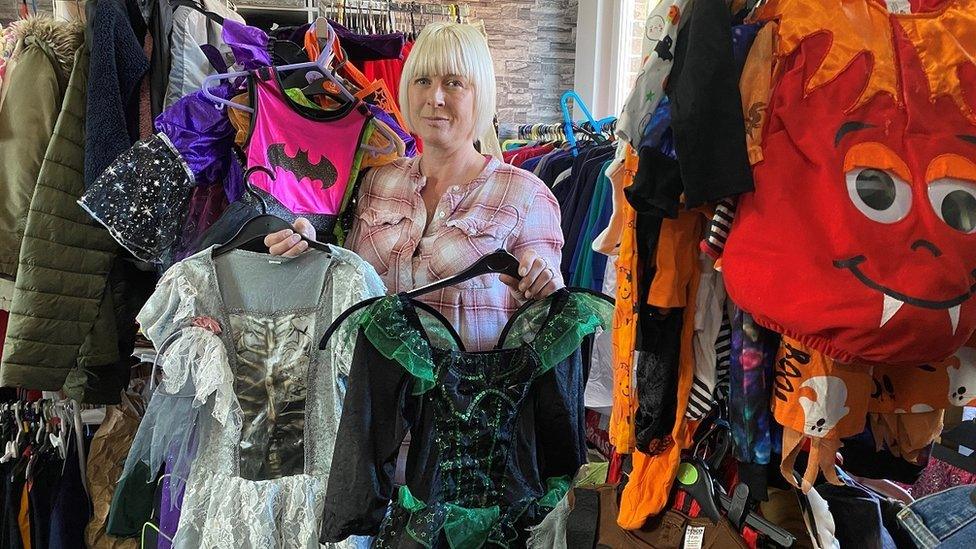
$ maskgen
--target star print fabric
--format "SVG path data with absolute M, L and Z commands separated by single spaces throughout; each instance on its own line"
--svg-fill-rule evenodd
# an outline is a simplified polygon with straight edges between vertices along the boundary
M 171 248 L 180 234 L 182 225 L 186 217 L 194 181 L 192 173 L 169 139 L 160 133 L 136 144 L 117 158 L 96 180 L 78 202 L 94 218 L 106 227 L 115 240 L 141 261 L 164 264 Z

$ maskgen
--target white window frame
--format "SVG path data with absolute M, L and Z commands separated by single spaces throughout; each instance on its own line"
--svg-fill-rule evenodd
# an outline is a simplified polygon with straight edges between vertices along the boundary
M 635 2 L 644 0 L 579 0 L 576 34 L 576 51 L 574 88 L 587 105 L 591 113 L 598 119 L 611 115 L 618 116 L 631 87 L 627 81 L 629 70 L 629 53 L 630 35 Z M 583 114 L 576 112 L 575 116 L 578 120 Z

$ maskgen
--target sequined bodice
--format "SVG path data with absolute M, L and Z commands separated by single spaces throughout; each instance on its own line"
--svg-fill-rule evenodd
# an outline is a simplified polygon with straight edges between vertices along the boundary
M 440 383 L 427 395 L 440 421 L 434 425 L 434 438 L 440 453 L 438 468 L 442 482 L 438 500 L 449 501 L 467 507 L 488 507 L 499 502 L 505 468 L 512 442 L 515 420 L 534 378 L 538 363 L 533 353 L 526 348 L 485 353 L 467 353 L 435 351 L 435 363 L 439 365 L 437 376 Z

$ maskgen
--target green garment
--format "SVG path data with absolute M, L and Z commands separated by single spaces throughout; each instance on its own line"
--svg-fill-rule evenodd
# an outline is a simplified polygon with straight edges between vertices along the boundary
M 15 258 L 16 281 L 0 375 L 0 385 L 46 390 L 64 389 L 70 397 L 89 403 L 114 403 L 119 401 L 119 391 L 128 380 L 128 368 L 119 366 L 119 334 L 117 319 L 126 277 L 113 275 L 113 284 L 109 285 L 110 273 L 116 265 L 118 247 L 107 231 L 93 220 L 76 202 L 84 191 L 83 171 L 89 54 L 84 47 L 77 50 L 65 97 L 30 200 L 19 258 Z M 4 114 L 11 107 L 9 95 L 3 106 Z

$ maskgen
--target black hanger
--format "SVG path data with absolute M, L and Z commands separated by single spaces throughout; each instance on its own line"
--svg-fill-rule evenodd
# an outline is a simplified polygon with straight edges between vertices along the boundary
M 246 221 L 232 238 L 226 242 L 217 246 L 213 252 L 213 257 L 218 257 L 236 249 L 241 249 L 247 247 L 253 248 L 257 242 L 256 251 L 266 251 L 262 240 L 269 234 L 286 229 L 292 229 L 292 225 L 283 219 L 273 215 L 267 214 L 267 205 L 263 198 L 254 190 L 249 181 L 250 176 L 257 171 L 264 172 L 274 181 L 274 173 L 263 166 L 253 166 L 246 171 L 244 175 L 246 193 L 250 193 L 255 196 L 262 205 L 262 213 Z M 308 242 L 310 248 L 330 253 L 328 245 L 308 238 L 296 232 L 304 241 Z
M 738 483 L 731 496 L 726 494 L 720 485 L 714 482 L 711 471 L 719 468 L 731 445 L 731 434 L 724 403 L 720 402 L 704 420 L 699 427 L 701 435 L 697 436 L 690 455 L 682 459 L 676 481 L 674 486 L 690 495 L 701 506 L 702 514 L 717 523 L 723 512 L 735 530 L 741 530 L 742 525 L 746 524 L 768 537 L 771 542 L 783 547 L 791 547 L 797 540 L 792 534 L 752 512 L 748 486 L 743 483 Z
M 330 98 L 341 104 L 348 100 L 341 95 L 330 91 L 322 84 L 330 81 L 324 77 L 312 81 L 301 90 L 305 96 L 311 98 L 325 95 Z
M 675 487 L 689 494 L 700 506 L 702 515 L 717 523 L 721 516 L 720 511 L 724 511 L 735 530 L 741 530 L 743 523 L 756 530 L 781 547 L 791 547 L 796 541 L 795 536 L 771 522 L 748 510 L 749 497 L 747 484 L 741 483 L 735 489 L 733 496 L 722 493 L 713 480 L 707 465 L 697 457 L 682 459 Z
M 374 303 L 385 296 L 379 296 L 368 298 L 353 305 L 342 312 L 328 327 L 325 331 L 320 341 L 319 348 L 321 350 L 325 349 L 328 341 L 335 332 L 342 324 L 346 320 L 354 313 L 359 310 Z M 435 309 L 431 306 L 423 302 L 413 300 L 412 305 L 423 310 L 436 317 L 440 318 L 457 344 L 458 348 L 463 351 L 464 346 L 459 335 L 451 324 Z
M 781 547 L 792 547 L 796 541 L 796 537 L 790 533 L 773 523 L 753 512 L 749 512 L 745 517 L 743 523 L 767 537 L 769 541 L 775 543 Z M 725 494 L 720 494 L 719 499 L 721 507 L 727 511 L 733 507 L 733 498 Z M 744 484 L 739 484 L 736 489 L 736 494 L 740 500 L 748 498 L 748 487 Z
M 202 14 L 215 23 L 222 26 L 225 21 L 224 17 L 203 8 L 202 4 L 197 0 L 170 0 L 170 4 L 173 9 L 180 7 L 187 7 Z
M 405 293 L 406 297 L 411 298 L 465 281 L 475 277 L 491 273 L 506 274 L 515 278 L 521 278 L 518 272 L 519 262 L 512 254 L 501 248 L 493 252 L 481 257 L 473 264 L 461 272 L 455 275 Z M 320 342 L 320 349 L 324 349 L 327 341 L 343 321 L 356 311 L 376 301 L 379 297 L 367 299 L 354 305 L 340 314 L 326 330 Z M 415 301 L 415 305 L 425 307 L 424 303 Z
M 692 456 L 681 460 L 677 474 L 675 486 L 690 495 L 701 506 L 701 514 L 716 523 L 721 519 L 716 487 L 709 469 L 702 459 Z
M 413 290 L 405 294 L 409 297 L 415 297 L 453 285 L 486 274 L 494 273 L 505 274 L 517 279 L 521 278 L 518 259 L 506 250 L 499 248 L 499 249 L 478 259 L 475 263 L 457 274 Z
M 419 6 L 416 2 L 411 2 L 410 11 L 410 18 L 411 30 L 409 34 L 409 41 L 415 41 L 417 36 L 416 25 L 415 21 L 414 14 L 416 10 Z

